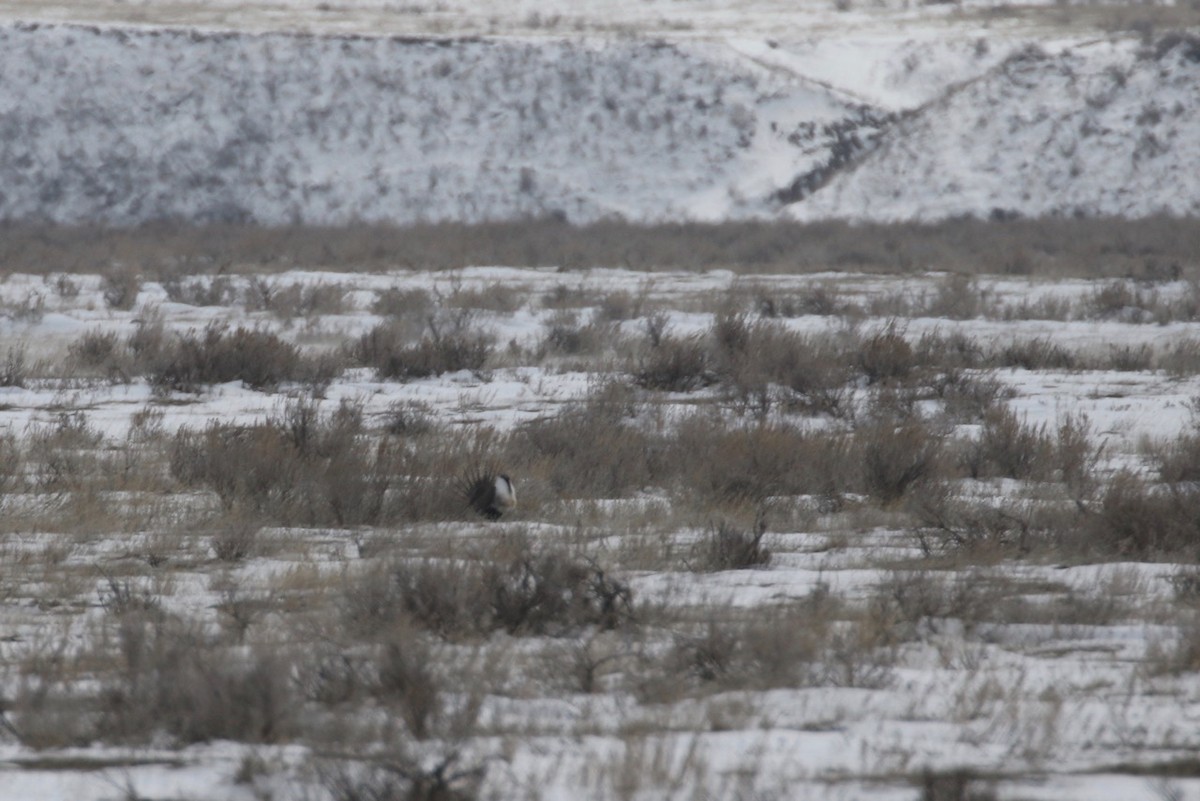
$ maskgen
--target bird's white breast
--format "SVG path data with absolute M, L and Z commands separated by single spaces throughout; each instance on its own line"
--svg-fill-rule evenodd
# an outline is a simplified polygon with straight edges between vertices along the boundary
M 496 505 L 505 508 L 515 506 L 516 502 L 515 490 L 512 485 L 509 479 L 503 476 L 497 476 L 494 484 Z

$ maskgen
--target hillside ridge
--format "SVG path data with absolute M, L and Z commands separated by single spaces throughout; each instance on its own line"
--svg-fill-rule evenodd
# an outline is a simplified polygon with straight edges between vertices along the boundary
M 1016 39 L 765 42 L 733 38 L 725 42 L 603 37 L 502 38 L 181 30 L 16 22 L 0 28 L 0 220 L 128 226 L 159 220 L 280 225 L 504 220 L 552 217 L 583 223 L 609 218 L 643 222 L 772 218 L 930 221 L 959 215 L 1188 215 L 1200 212 L 1200 183 L 1190 177 L 1200 149 L 1200 69 L 1194 37 L 1168 34 L 1150 46 L 1119 39 L 1043 46 Z

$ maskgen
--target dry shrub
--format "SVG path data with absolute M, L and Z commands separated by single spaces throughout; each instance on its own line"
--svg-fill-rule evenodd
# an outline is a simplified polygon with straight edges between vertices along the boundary
M 597 313 L 600 319 L 614 322 L 635 319 L 642 317 L 646 309 L 649 286 L 636 294 L 631 293 L 626 290 L 619 290 L 604 295 L 598 304 Z
M 916 783 L 920 789 L 919 801 L 996 801 L 998 796 L 994 788 L 994 782 L 979 777 L 968 769 L 959 769 L 945 772 L 925 771 Z
M 678 337 L 664 336 L 656 344 L 652 344 L 639 358 L 632 372 L 635 383 L 645 389 L 669 392 L 689 392 L 709 386 L 717 382 L 708 350 L 701 336 Z
M 942 620 L 956 620 L 968 628 L 994 618 L 1005 595 L 1003 584 L 990 580 L 981 572 L 969 570 L 942 573 L 928 570 L 892 570 L 877 586 L 867 602 L 874 608 L 873 614 L 889 621 L 890 631 L 896 642 L 919 639 L 926 627 L 935 626 Z
M 173 391 L 199 392 L 203 385 L 240 380 L 253 389 L 272 389 L 285 382 L 303 382 L 315 388 L 325 387 L 342 366 L 328 356 L 307 357 L 293 344 L 264 329 L 239 327 L 231 331 L 223 324 L 213 323 L 200 332 L 193 330 L 173 336 L 167 334 L 160 310 L 147 309 L 137 318 L 135 331 L 122 343 L 114 332 L 90 331 L 69 346 L 69 356 L 74 364 L 88 371 L 100 373 L 110 380 L 127 381 L 135 374 L 145 374 L 153 389 L 160 394 Z
M 297 346 L 266 330 L 240 327 L 230 332 L 224 325 L 213 323 L 200 333 L 193 330 L 179 336 L 155 355 L 147 372 L 150 383 L 157 392 L 179 391 L 196 393 L 202 385 L 240 380 L 252 389 L 271 389 L 284 382 L 322 380 L 316 374 L 315 364 L 304 358 Z
M 881 416 L 870 420 L 855 429 L 850 447 L 852 453 L 858 455 L 861 467 L 861 485 L 864 491 L 885 507 L 900 500 L 910 488 L 918 483 L 936 478 L 942 470 L 941 462 L 943 435 L 919 419 L 894 419 L 889 416 Z
M 1027 552 L 1031 546 L 1032 523 L 1026 510 L 1000 504 L 981 503 L 977 500 L 959 498 L 950 481 L 939 479 L 915 484 L 906 498 L 906 508 L 914 519 L 913 535 L 926 556 L 953 550 L 963 550 L 974 553 L 991 554 L 1015 551 L 1019 553 Z
M 667 313 L 662 310 L 657 310 L 647 316 L 643 322 L 647 339 L 651 347 L 659 347 L 667 333 L 669 327 L 670 319 Z
M 238 291 L 228 276 L 219 275 L 209 278 L 197 277 L 185 283 L 179 276 L 169 276 L 163 279 L 161 284 L 168 298 L 173 302 L 202 307 L 224 307 L 231 306 L 238 300 Z
M 985 549 L 1024 552 L 1038 544 L 1068 543 L 1079 526 L 1078 515 L 1087 512 L 1098 489 L 1096 468 L 1103 451 L 1102 446 L 1094 441 L 1089 420 L 1085 415 L 1064 415 L 1053 428 L 1023 425 L 1012 412 L 999 406 L 987 414 L 979 438 L 959 447 L 956 455 L 960 464 L 971 477 L 1007 476 L 1024 480 L 1059 481 L 1065 498 L 1075 503 L 1074 512 L 1061 505 L 1039 506 L 1015 502 L 991 503 L 957 497 L 952 483 L 943 479 L 919 484 L 909 498 L 908 507 L 915 519 L 917 539 L 927 554 L 947 548 Z
M 1174 600 L 1178 603 L 1191 608 L 1200 608 L 1200 571 L 1192 567 L 1183 567 L 1167 579 L 1172 586 Z
M 400 437 L 416 437 L 434 432 L 436 424 L 430 405 L 419 401 L 406 401 L 393 403 L 387 410 L 386 420 L 383 427 L 386 433 Z
M 545 664 L 550 682 L 571 692 L 594 693 L 602 691 L 608 684 L 607 678 L 620 670 L 620 663 L 626 661 L 632 662 L 635 654 L 618 644 L 626 638 L 610 638 L 593 634 L 584 638 L 578 638 L 557 649 L 549 649 L 545 654 Z
M 396 321 L 387 321 L 376 326 L 360 336 L 347 346 L 348 355 L 354 363 L 375 368 L 379 370 L 391 360 L 393 354 L 412 345 L 419 333 L 420 327 L 415 335 L 408 326 Z
M 975 339 L 960 331 L 953 331 L 945 335 L 936 328 L 921 335 L 914 348 L 914 357 L 917 363 L 929 369 L 940 369 L 948 371 L 976 368 L 983 364 L 985 357 L 983 349 Z
M 432 647 L 418 632 L 401 625 L 390 631 L 382 644 L 370 690 L 373 697 L 384 703 L 397 706 L 409 732 L 417 739 L 425 739 L 436 733 L 444 708 L 445 676 L 438 668 Z
M 1137 288 L 1128 281 L 1118 280 L 1109 282 L 1092 291 L 1083 301 L 1082 313 L 1087 318 L 1117 320 L 1128 323 L 1142 323 L 1153 319 L 1155 311 L 1161 303 L 1158 293 L 1154 290 L 1144 291 Z
M 359 363 L 375 369 L 379 378 L 409 380 L 463 370 L 482 371 L 493 351 L 493 337 L 471 329 L 466 323 L 455 323 L 445 329 L 430 321 L 428 334 L 413 344 L 405 326 L 394 323 L 384 323 L 363 335 L 351 348 L 352 358 Z
M 143 308 L 134 322 L 136 327 L 124 343 L 133 363 L 133 371 L 139 373 L 147 373 L 163 360 L 171 345 L 165 326 L 164 317 L 159 307 Z
M 400 612 L 417 626 L 446 638 L 462 638 L 482 634 L 490 629 L 491 612 L 482 575 L 482 567 L 477 561 L 465 559 L 452 561 L 427 559 L 416 562 L 402 561 L 389 568 L 385 575 L 386 583 L 382 584 L 377 576 L 371 581 L 375 609 L 384 610 L 382 621 L 386 624 L 395 619 L 395 612 Z
M 380 292 L 371 307 L 371 311 L 378 315 L 396 318 L 418 320 L 422 326 L 435 307 L 434 300 L 427 291 L 420 289 L 403 289 L 392 287 Z
M 343 314 L 351 309 L 347 301 L 347 290 L 342 284 L 327 284 L 322 281 L 315 284 L 305 286 L 299 291 L 293 313 L 282 315 L 288 318 L 298 316 L 311 319 L 323 316 Z
M 72 300 L 78 297 L 80 290 L 78 283 L 66 274 L 61 274 L 54 276 L 46 276 L 47 283 L 52 286 L 56 294 L 61 298 L 65 300 Z
M 756 505 L 774 496 L 815 495 L 835 495 L 856 489 L 843 435 L 821 431 L 808 432 L 786 423 L 761 423 L 746 427 L 727 427 L 719 419 L 703 414 L 696 414 L 681 421 L 668 452 L 669 462 L 677 472 L 673 477 L 684 494 L 693 496 L 703 507 L 747 503 Z
M 1095 493 L 1098 485 L 1096 470 L 1104 451 L 1104 445 L 1095 441 L 1094 434 L 1089 418 L 1081 413 L 1064 415 L 1057 423 L 1054 462 L 1059 478 L 1063 483 L 1069 497 L 1082 509 Z
M 777 324 L 766 322 L 751 323 L 744 314 L 721 314 L 715 319 L 711 334 L 717 363 L 723 385 L 744 407 L 764 416 L 778 402 L 787 408 L 842 416 L 847 410 L 847 383 L 851 377 L 850 363 L 838 342 L 830 336 L 806 336 L 794 333 Z
M 141 278 L 134 270 L 126 268 L 120 268 L 107 272 L 102 281 L 102 295 L 108 307 L 120 310 L 131 310 L 135 304 L 141 288 Z
M 30 654 L 22 666 L 20 678 L 12 695 L 0 699 L 0 729 L 16 737 L 25 748 L 46 749 L 70 747 L 85 747 L 96 738 L 94 705 L 80 696 L 69 675 L 74 666 L 67 656 L 65 643 L 39 646 L 39 651 Z
M 1027 480 L 1044 480 L 1050 477 L 1055 466 L 1054 460 L 1055 450 L 1053 437 L 1048 433 L 1045 425 L 1037 426 L 1026 424 L 1007 406 L 995 406 L 984 413 L 982 426 L 978 438 L 966 444 L 960 454 L 960 464 L 973 479 L 999 476 Z
M 460 762 L 461 757 L 457 750 L 433 764 L 400 750 L 390 755 L 377 757 L 368 763 L 328 762 L 318 766 L 319 779 L 332 801 L 474 801 L 478 796 L 479 787 L 486 767 L 478 765 L 462 766 Z
M 1035 338 L 1027 340 L 1015 341 L 1001 349 L 990 359 L 998 367 L 1014 367 L 1030 370 L 1051 370 L 1058 369 L 1065 370 L 1074 369 L 1078 363 L 1076 355 L 1046 338 Z
M 771 558 L 771 551 L 763 545 L 762 541 L 767 529 L 765 517 L 760 511 L 751 530 L 746 530 L 724 519 L 710 527 L 705 537 L 693 548 L 689 564 L 692 570 L 708 572 L 758 567 L 768 564 Z
M 668 661 L 668 672 L 674 676 L 683 676 L 702 684 L 717 682 L 725 683 L 739 677 L 736 670 L 738 657 L 742 654 L 737 629 L 734 625 L 710 620 L 700 633 L 692 635 L 676 635 L 674 647 Z
M 748 315 L 734 310 L 725 309 L 715 315 L 710 332 L 715 351 L 722 359 L 746 352 L 755 334 L 754 327 L 750 322 Z M 776 325 L 772 330 L 781 330 Z
M 1094 512 L 1085 519 L 1083 533 L 1090 550 L 1128 558 L 1167 558 L 1176 560 L 1195 559 L 1200 553 L 1200 493 L 1192 482 L 1154 486 L 1135 474 L 1123 471 L 1118 473 L 1109 481 Z
M 11 492 L 16 492 L 22 490 L 27 473 L 26 464 L 27 454 L 20 441 L 14 433 L 6 430 L 0 432 L 0 507 L 2 507 L 4 496 Z
M 252 280 L 246 294 L 245 305 L 248 312 L 266 311 L 283 320 L 291 320 L 297 317 L 310 318 L 322 315 L 339 314 L 346 310 L 346 288 L 339 284 L 328 284 L 321 282 L 314 284 L 293 283 L 285 285 L 277 285 L 262 278 Z
M 170 453 L 170 470 L 173 477 L 185 486 L 205 487 L 216 493 L 225 509 L 231 509 L 242 502 L 263 510 L 285 498 L 293 484 L 295 466 L 294 451 L 276 428 L 268 425 L 232 426 L 212 421 L 204 431 L 181 428 L 174 438 Z
M 666 468 L 662 439 L 643 430 L 634 418 L 636 407 L 631 389 L 620 382 L 601 385 L 584 400 L 566 405 L 556 416 L 527 422 L 517 427 L 507 445 L 508 462 L 518 466 L 521 474 L 538 477 L 555 495 L 580 498 L 615 498 L 660 482 Z
M 181 428 L 173 440 L 169 456 L 171 475 L 183 485 L 204 487 L 216 493 L 226 511 L 240 509 L 285 524 L 349 526 L 381 522 L 388 515 L 387 495 L 395 480 L 394 453 L 384 448 L 366 448 L 361 409 L 345 402 L 331 413 L 322 416 L 313 402 L 297 401 L 285 406 L 279 416 L 252 426 L 236 426 L 212 422 L 202 431 Z
M 1175 624 L 1175 637 L 1166 643 L 1151 648 L 1148 657 L 1148 666 L 1152 674 L 1180 675 L 1186 673 L 1200 673 L 1200 617 L 1194 610 L 1179 618 Z
M 7 347 L 3 359 L 0 363 L 0 387 L 25 387 L 29 376 L 25 345 L 21 344 Z
M 856 309 L 840 296 L 836 286 L 826 283 L 820 283 L 796 292 L 784 293 L 775 290 L 761 289 L 754 295 L 754 309 L 765 318 L 785 317 L 790 318 L 808 315 L 831 316 L 846 314 Z
M 1015 396 L 1015 390 L 993 376 L 981 371 L 969 371 L 951 367 L 935 379 L 932 388 L 943 402 L 944 412 L 950 421 L 958 423 L 970 423 L 980 421 L 1004 399 Z
M 1167 371 L 1176 377 L 1184 377 L 1200 374 L 1200 340 L 1192 337 L 1184 337 L 1172 343 L 1168 350 L 1159 357 L 1159 367 Z
M 96 367 L 113 358 L 120 348 L 120 339 L 115 331 L 104 331 L 96 329 L 85 332 L 81 337 L 68 345 L 68 355 L 79 365 L 85 367 Z
M 627 585 L 609 575 L 597 565 L 576 560 L 559 551 L 551 550 L 536 552 L 528 542 L 520 545 L 511 556 L 498 554 L 484 568 L 483 576 L 495 625 L 511 634 L 562 635 L 586 626 L 595 626 L 601 629 L 615 629 L 632 619 L 632 595 Z
M 819 591 L 806 599 L 780 607 L 756 609 L 751 615 L 723 620 L 710 619 L 696 631 L 677 635 L 659 670 L 644 680 L 641 695 L 646 703 L 670 700 L 686 690 L 699 688 L 740 689 L 764 689 L 808 686 L 819 683 L 824 672 L 821 662 L 826 656 L 833 632 L 832 607 Z
M 1200 280 L 1195 276 L 1190 276 L 1187 281 L 1186 291 L 1172 300 L 1160 303 L 1154 310 L 1154 322 L 1160 325 L 1182 321 L 1194 321 L 1200 318 Z M 1177 276 L 1168 280 L 1178 280 Z
M 270 597 L 262 594 L 244 592 L 238 582 L 236 576 L 230 573 L 214 578 L 210 588 L 220 593 L 220 601 L 214 606 L 221 616 L 219 623 L 230 642 L 243 645 L 247 632 L 251 626 L 259 622 L 270 607 Z
M 199 627 L 162 615 L 122 614 L 114 621 L 116 645 L 121 658 L 117 677 L 102 690 L 98 730 L 110 738 L 131 741 L 147 741 L 158 731 L 166 731 L 179 745 L 218 739 L 268 743 L 286 740 L 297 730 L 296 700 L 290 680 L 290 661 L 276 649 L 252 648 L 237 654 L 210 641 Z
M 28 451 L 36 482 L 43 492 L 57 492 L 83 489 L 85 484 L 96 477 L 97 451 L 103 439 L 102 434 L 92 426 L 86 414 L 79 410 L 71 412 L 60 412 L 54 423 L 35 428 L 29 435 Z
M 875 603 L 868 602 L 865 609 L 855 611 L 846 622 L 834 629 L 829 636 L 821 666 L 820 682 L 834 686 L 879 689 L 887 686 L 892 680 L 898 653 L 898 638 L 888 611 Z
M 445 306 L 450 308 L 482 310 L 507 314 L 512 314 L 522 307 L 526 293 L 523 288 L 500 282 L 495 282 L 478 289 L 464 289 L 456 286 L 445 300 Z
M 628 587 L 594 564 L 577 561 L 554 549 L 538 551 L 525 540 L 516 544 L 504 541 L 482 559 L 405 561 L 365 575 L 360 583 L 348 585 L 343 610 L 345 621 L 359 630 L 370 631 L 392 626 L 399 617 L 410 621 L 415 625 L 449 640 L 476 637 L 500 630 L 516 635 L 565 635 L 588 625 L 611 630 L 632 620 L 632 598 Z
M 866 338 L 861 344 L 857 356 L 857 365 L 867 378 L 868 383 L 901 383 L 908 379 L 917 364 L 912 346 L 904 338 L 902 332 L 897 331 L 895 324 L 891 322 L 888 326 Z
M 1070 298 L 1059 295 L 1048 294 L 1032 299 L 1023 296 L 1019 301 L 1007 304 L 1002 309 L 1000 317 L 1006 321 L 1019 320 L 1050 320 L 1065 321 L 1071 319 L 1073 315 L 1073 304 Z
M 218 739 L 272 744 L 290 739 L 298 730 L 297 702 L 290 682 L 291 662 L 277 649 L 226 649 L 204 634 L 200 625 L 164 614 L 155 604 L 110 602 L 106 604 L 97 652 L 80 656 L 83 663 L 112 665 L 113 671 L 100 676 L 94 693 L 83 695 L 79 683 L 66 680 L 67 672 L 77 667 L 60 653 L 38 666 L 36 680 L 26 681 L 14 702 L 15 726 L 28 746 L 43 747 L 102 740 L 133 743 L 161 742 L 164 735 L 177 746 Z
M 259 533 L 262 528 L 262 522 L 253 515 L 235 513 L 225 515 L 216 521 L 211 539 L 211 546 L 217 559 L 224 562 L 238 562 L 255 553 Z
M 1173 439 L 1154 445 L 1150 457 L 1161 481 L 1174 484 L 1200 482 L 1200 431 L 1192 430 L 1183 433 Z
M 348 652 L 344 645 L 335 641 L 315 642 L 307 648 L 307 657 L 301 662 L 296 677 L 298 691 L 306 700 L 328 706 L 337 706 L 363 699 L 368 693 L 371 680 L 369 667 L 361 656 Z
M 547 355 L 575 356 L 599 354 L 610 348 L 618 334 L 618 329 L 614 325 L 594 320 L 585 324 L 580 323 L 577 313 L 565 308 L 554 313 L 544 324 L 544 333 L 539 349 L 541 358 Z
M 81 337 L 68 345 L 68 358 L 75 367 L 98 374 L 109 380 L 128 383 L 131 377 L 132 368 L 131 359 L 123 342 L 115 331 L 92 330 L 84 333 Z
M 1154 349 L 1148 344 L 1140 345 L 1109 345 L 1107 357 L 1101 360 L 1098 366 L 1102 369 L 1130 372 L 1138 372 L 1151 370 L 1154 360 Z
M 348 574 L 340 583 L 340 593 L 336 602 L 341 623 L 350 634 L 357 637 L 378 637 L 380 633 L 399 623 L 404 613 L 401 603 L 403 597 L 393 585 L 392 567 L 382 562 L 374 562 L 368 568 L 356 574 Z M 409 575 L 410 568 L 406 568 L 405 576 Z
M 559 310 L 568 309 L 579 309 L 592 305 L 591 296 L 582 286 L 571 287 L 563 283 L 559 283 L 543 295 L 541 302 L 543 308 Z
M 973 319 L 980 315 L 982 304 L 981 291 L 972 277 L 958 273 L 949 273 L 940 279 L 935 288 L 935 293 L 928 306 L 927 312 L 929 316 L 961 320 Z

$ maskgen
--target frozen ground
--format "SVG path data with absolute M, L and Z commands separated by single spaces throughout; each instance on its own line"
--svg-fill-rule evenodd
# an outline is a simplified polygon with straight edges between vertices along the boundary
M 427 770 L 450 753 L 480 770 L 479 798 L 1063 799 L 1200 798 L 1194 755 L 1200 747 L 1200 686 L 1193 662 L 1177 668 L 1171 656 L 1189 640 L 1192 610 L 1179 596 L 1184 565 L 1074 553 L 928 559 L 902 516 L 865 504 L 842 512 L 793 515 L 767 533 L 771 562 L 751 570 L 688 571 L 686 544 L 704 535 L 704 523 L 670 507 L 680 499 L 652 488 L 621 501 L 540 497 L 503 523 L 420 523 L 384 529 L 274 528 L 258 551 L 231 562 L 215 558 L 195 531 L 169 539 L 151 509 L 179 502 L 184 528 L 206 505 L 162 479 L 154 491 L 129 490 L 131 517 L 108 512 L 67 531 L 52 513 L 72 492 L 34 496 L 54 522 L 5 529 L 0 537 L 0 692 L 16 731 L 34 728 L 27 686 L 57 647 L 60 659 L 96 647 L 113 608 L 112 575 L 154 595 L 163 609 L 226 632 L 227 586 L 271 610 L 243 630 L 244 647 L 296 650 L 296 682 L 304 675 L 302 653 L 327 647 L 313 617 L 337 606 L 338 586 L 368 573 L 384 540 L 402 543 L 404 554 L 443 554 L 517 533 L 603 559 L 658 621 L 637 632 L 582 629 L 561 637 L 496 635 L 453 645 L 482 675 L 479 715 L 469 734 L 428 736 L 409 745 Z M 1087 415 L 1095 443 L 1104 443 L 1101 471 L 1145 464 L 1143 447 L 1191 429 L 1200 378 L 1191 372 L 1102 367 L 1112 348 L 1147 346 L 1157 356 L 1200 336 L 1200 322 L 1136 323 L 1088 315 L 1099 287 L 1089 282 L 983 277 L 970 290 L 988 300 L 977 317 L 956 320 L 921 311 L 948 285 L 946 276 L 881 277 L 841 273 L 795 276 L 476 268 L 450 273 L 298 273 L 228 277 L 228 298 L 246 298 L 252 283 L 336 287 L 344 300 L 337 312 L 296 317 L 247 310 L 244 301 L 208 307 L 170 300 L 162 284 L 146 280 L 128 312 L 107 307 L 98 276 L 58 276 L 9 276 L 0 287 L 2 349 L 25 348 L 29 380 L 0 390 L 0 428 L 23 440 L 77 411 L 103 436 L 98 451 L 127 447 L 134 415 L 154 411 L 166 435 L 208 421 L 253 423 L 280 412 L 286 392 L 254 392 L 236 381 L 190 393 L 154 393 L 144 378 L 111 382 L 71 366 L 67 348 L 87 331 L 130 335 L 156 306 L 171 329 L 182 333 L 219 320 L 263 326 L 312 350 L 337 348 L 381 322 L 372 305 L 387 290 L 423 290 L 444 304 L 480 303 L 472 321 L 500 342 L 487 369 L 410 381 L 380 380 L 367 368 L 344 369 L 323 394 L 325 410 L 347 397 L 361 404 L 370 431 L 383 427 L 397 402 L 414 402 L 449 431 L 512 430 L 548 417 L 637 361 L 619 353 L 621 333 L 640 341 L 652 314 L 662 315 L 671 334 L 706 336 L 716 308 L 760 296 L 785 298 L 817 288 L 864 313 L 778 318 L 778 324 L 803 332 L 874 331 L 896 322 L 911 343 L 930 332 L 960 332 L 989 344 L 1044 339 L 1099 360 L 1086 369 L 998 369 L 988 373 L 1014 393 L 1005 403 L 1030 423 L 1056 425 L 1066 413 Z M 107 742 L 34 748 L 0 730 L 0 799 L 277 799 L 338 797 L 311 766 L 348 757 L 322 738 L 302 732 L 286 743 L 217 741 L 174 747 L 165 733 L 140 747 Z M 794 607 L 794 637 L 819 624 L 826 598 L 845 614 L 917 591 L 934 593 L 946 581 L 965 602 L 882 623 L 896 638 L 865 648 L 831 652 L 819 675 L 781 686 L 707 684 L 656 699 L 629 684 L 642 660 L 688 641 L 687 622 Z M 619 300 L 640 304 L 614 321 L 611 347 L 581 359 L 536 355 L 565 296 L 582 324 Z M 719 389 L 643 395 L 664 414 L 709 407 L 743 423 Z M 1037 482 L 991 479 L 962 485 L 990 503 L 1043 494 Z M 345 726 L 396 713 L 370 704 L 338 711 L 309 699 L 300 714 Z M 562 654 L 595 647 L 599 679 L 590 693 L 572 687 Z M 81 693 L 105 675 L 73 661 L 62 686 Z M 1013 312 L 1020 304 L 1057 297 L 1064 321 Z M 1156 302 L 1167 303 L 1194 290 L 1183 281 L 1156 285 Z M 389 744 L 386 738 L 351 748 L 357 758 Z M 27 502 L 11 492 L 3 501 L 11 513 Z M 820 426 L 838 421 L 800 415 L 798 422 Z M 999 618 L 978 605 L 1011 610 Z M 950 435 L 972 437 L 970 423 Z M 897 315 L 901 298 L 914 313 Z

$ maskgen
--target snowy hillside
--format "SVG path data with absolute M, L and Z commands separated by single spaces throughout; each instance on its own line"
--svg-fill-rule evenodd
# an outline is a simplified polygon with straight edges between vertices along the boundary
M 793 210 L 801 218 L 866 217 L 879 220 L 934 219 L 957 215 L 1116 215 L 1138 217 L 1160 213 L 1196 215 L 1200 208 L 1200 39 L 1167 36 L 1154 47 L 1096 44 L 1052 54 L 1035 47 L 1013 56 L 995 71 L 932 104 L 890 130 L 884 142 L 857 167 Z
M 281 223 L 339 223 L 357 220 L 481 219 L 557 215 L 583 221 L 609 215 L 650 219 L 764 214 L 771 193 L 825 161 L 847 129 L 869 139 L 884 116 L 824 88 L 784 78 L 761 66 L 719 64 L 690 48 L 643 42 L 456 41 L 118 31 L 28 26 L 0 30 L 0 73 L 6 77 L 0 108 L 0 218 L 129 224 L 160 217 Z
M 1128 42 L 1030 45 L 1030 38 L 960 26 L 961 37 L 933 28 L 777 40 L 749 36 L 647 38 L 573 35 L 447 38 L 180 30 L 14 22 L 0 28 L 0 219 L 129 225 L 162 218 L 271 224 L 485 220 L 556 216 L 580 223 L 613 216 L 643 222 L 787 216 L 802 218 L 933 219 L 964 214 L 1191 214 L 1200 210 L 1200 183 L 1193 178 L 1200 138 L 1200 61 L 1194 41 L 1177 37 L 1140 49 Z

